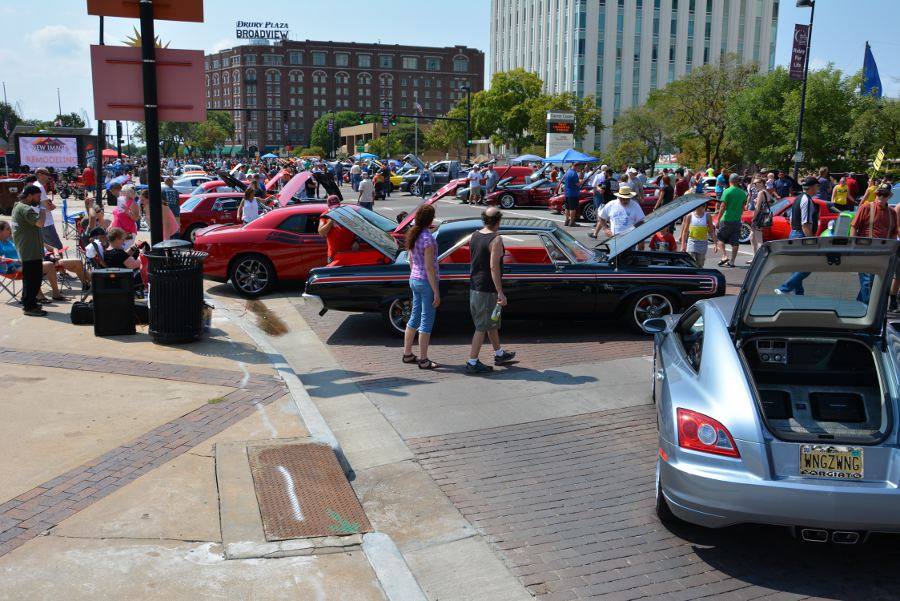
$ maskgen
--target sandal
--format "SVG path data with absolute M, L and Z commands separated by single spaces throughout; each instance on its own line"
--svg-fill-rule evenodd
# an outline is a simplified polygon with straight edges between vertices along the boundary
M 69 298 L 65 296 L 61 295 L 56 295 L 58 296 L 53 296 L 51 297 L 53 301 L 59 301 L 64 302 L 69 300 Z
M 415 354 L 404 354 L 402 358 L 402 362 L 406 364 L 411 364 L 419 362 Z
M 717 264 L 717 266 L 721 267 L 725 266 L 728 262 L 728 259 L 722 259 L 724 260 L 720 260 Z
M 736 267 L 734 263 L 729 261 L 728 263 L 727 261 L 726 267 L 730 268 L 734 268 Z
M 438 364 L 428 359 L 423 359 L 418 361 L 418 365 L 419 369 L 428 370 L 433 370 L 439 367 Z

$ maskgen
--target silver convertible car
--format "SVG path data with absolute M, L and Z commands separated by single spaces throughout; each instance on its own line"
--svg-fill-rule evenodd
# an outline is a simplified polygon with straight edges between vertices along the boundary
M 656 511 L 662 520 L 678 519 L 708 527 L 722 527 L 744 522 L 789 526 L 805 541 L 852 544 L 864 540 L 868 532 L 900 532 L 900 435 L 898 397 L 900 393 L 900 335 L 887 323 L 886 302 L 897 259 L 898 241 L 851 238 L 810 238 L 771 242 L 763 246 L 752 265 L 740 295 L 701 300 L 680 315 L 647 320 L 644 327 L 655 334 L 652 395 L 657 405 L 659 435 Z M 781 286 L 789 279 L 801 283 L 791 294 Z

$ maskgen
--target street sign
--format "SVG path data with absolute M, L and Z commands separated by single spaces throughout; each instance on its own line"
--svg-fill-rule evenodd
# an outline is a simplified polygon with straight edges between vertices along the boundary
M 389 124 L 389 115 L 385 112 L 382 116 L 382 127 L 387 128 Z
M 154 20 L 164 20 L 188 22 L 204 22 L 203 0 L 153 0 Z M 140 0 L 87 0 L 87 6 L 88 14 L 99 16 L 134 18 L 140 18 Z
M 809 25 L 795 24 L 795 28 L 793 40 L 793 44 L 789 71 L 791 79 L 800 80 L 804 80 L 807 57 L 809 36 Z
M 885 157 L 884 149 L 882 148 L 877 151 L 873 164 L 874 171 L 880 171 Z
M 358 143 L 356 147 L 356 151 L 359 153 L 361 153 L 365 151 L 365 143 Z
M 144 105 L 141 48 L 91 45 L 91 59 L 93 78 L 95 116 L 97 120 L 144 121 Z M 159 121 L 176 122 L 206 122 L 206 102 L 204 56 L 203 50 L 188 50 L 156 49 Z
M 804 157 L 804 153 L 801 151 L 796 151 L 792 158 L 792 162 L 797 163 L 799 163 L 803 161 Z

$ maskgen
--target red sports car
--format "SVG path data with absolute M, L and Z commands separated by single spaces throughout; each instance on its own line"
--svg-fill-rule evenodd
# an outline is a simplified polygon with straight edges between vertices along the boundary
M 204 264 L 204 275 L 215 281 L 230 281 L 239 294 L 250 297 L 258 297 L 272 290 L 276 282 L 305 281 L 311 268 L 326 266 L 326 240 L 318 234 L 319 217 L 329 209 L 325 203 L 304 203 L 274 209 L 247 225 L 218 225 L 197 231 L 194 240 L 195 249 L 210 253 Z M 331 265 L 378 263 L 382 254 L 361 243 L 359 250 L 339 255 Z M 393 233 L 397 228 L 397 222 L 355 205 L 347 205 L 356 210 L 364 213 L 367 221 L 382 230 Z
M 590 187 L 583 187 L 580 192 L 579 199 L 579 211 L 578 218 L 581 220 L 595 223 L 597 218 L 596 211 L 593 205 L 593 193 Z M 640 205 L 645 214 L 652 212 L 657 200 L 656 198 L 657 188 L 648 185 L 644 187 L 644 194 L 639 200 Z M 565 196 L 560 194 L 550 198 L 549 209 L 553 212 L 559 214 L 563 213 Z
M 551 197 L 555 194 L 559 184 L 546 179 L 541 179 L 520 187 L 513 187 L 501 189 L 487 195 L 486 200 L 487 204 L 495 204 L 504 209 L 511 209 L 515 207 L 549 207 Z
M 238 224 L 237 213 L 238 207 L 243 196 L 241 192 L 217 192 L 214 193 L 195 195 L 181 205 L 179 234 L 182 239 L 191 240 L 197 231 L 208 226 L 218 224 L 227 225 Z
M 773 216 L 771 227 L 763 228 L 763 241 L 788 239 L 791 229 L 790 216 L 795 197 L 787 197 L 772 205 L 771 210 Z M 819 221 L 816 236 L 818 236 L 827 229 L 829 224 L 840 215 L 832 210 L 827 202 L 819 199 L 814 199 L 819 209 Z M 749 243 L 750 239 L 753 211 L 743 211 L 741 222 L 740 239 L 741 243 Z

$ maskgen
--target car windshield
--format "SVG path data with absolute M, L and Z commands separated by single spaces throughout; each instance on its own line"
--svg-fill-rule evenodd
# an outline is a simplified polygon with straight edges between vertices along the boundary
M 595 252 L 584 246 L 566 231 L 558 228 L 555 232 L 558 239 L 566 248 L 571 256 L 575 257 L 576 261 L 580 263 L 591 261 L 595 258 Z
M 198 195 L 191 197 L 180 206 L 180 212 L 189 212 L 193 210 L 203 201 L 204 197 Z
M 528 189 L 528 190 L 540 187 L 544 185 L 550 183 L 545 179 L 540 179 L 524 186 L 524 189 Z
M 753 301 L 749 313 L 751 317 L 773 317 L 778 313 L 784 311 L 821 311 L 832 312 L 840 318 L 861 318 L 867 315 L 869 301 L 861 292 L 861 276 L 869 275 L 855 272 L 809 272 L 809 276 L 802 280 L 803 294 L 778 294 L 774 291 L 784 284 L 793 274 L 784 272 L 773 272 L 764 277 L 759 287 L 760 292 Z
M 193 196 L 194 195 L 204 194 L 206 191 L 203 185 L 201 184 L 194 188 L 194 190 L 189 193 Z M 173 186 L 174 188 L 174 183 Z
M 782 199 L 773 205 L 770 209 L 772 214 L 778 214 L 785 209 L 788 205 L 792 203 L 792 199 Z

